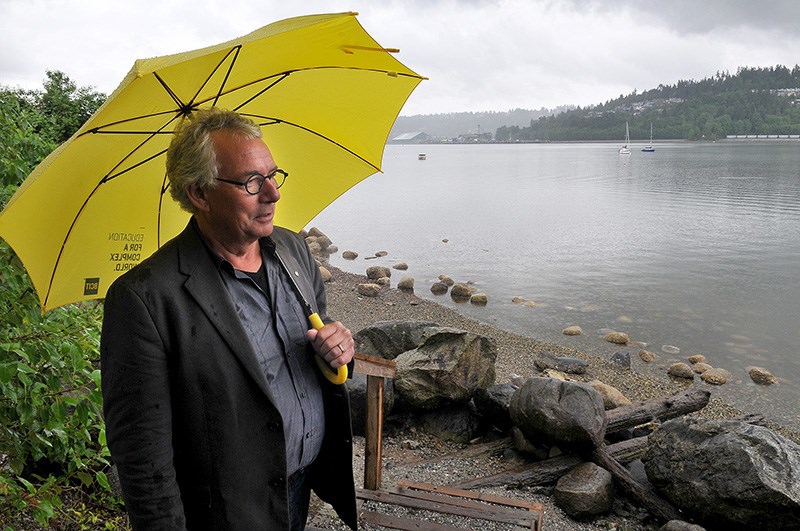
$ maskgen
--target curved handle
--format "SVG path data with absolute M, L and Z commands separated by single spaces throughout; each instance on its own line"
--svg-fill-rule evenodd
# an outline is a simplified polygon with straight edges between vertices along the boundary
M 337 371 L 334 371 L 322 357 L 316 354 L 315 359 L 317 365 L 324 377 L 334 384 L 339 385 L 343 384 L 347 380 L 348 374 L 348 369 L 346 365 L 340 366 Z M 312 313 L 308 318 L 309 322 L 317 331 L 325 325 L 317 313 Z

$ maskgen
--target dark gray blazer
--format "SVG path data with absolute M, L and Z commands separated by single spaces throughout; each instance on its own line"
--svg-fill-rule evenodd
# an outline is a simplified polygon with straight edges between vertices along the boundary
M 113 284 L 107 293 L 101 344 L 102 387 L 108 446 L 119 473 L 127 509 L 135 529 L 283 530 L 289 528 L 285 448 L 281 417 L 271 401 L 269 388 L 212 259 L 195 228 L 191 226 Z M 352 466 L 352 436 L 346 387 L 333 385 L 320 376 L 325 399 L 326 434 L 322 450 L 312 470 L 313 488 L 320 498 L 332 504 L 341 518 L 355 530 L 357 521 Z M 300 273 L 294 276 L 309 301 L 325 319 L 326 303 L 323 281 L 304 240 L 296 234 L 277 226 L 270 238 L 289 269 Z

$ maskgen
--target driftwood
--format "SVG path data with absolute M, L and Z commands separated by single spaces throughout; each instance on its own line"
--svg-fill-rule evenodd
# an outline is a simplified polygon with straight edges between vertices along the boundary
M 614 433 L 656 420 L 663 421 L 678 417 L 702 409 L 708 404 L 710 397 L 710 392 L 704 389 L 691 387 L 684 391 L 665 398 L 657 398 L 616 408 L 607 412 L 608 425 L 605 433 Z
M 650 487 L 637 481 L 624 466 L 619 463 L 608 451 L 608 447 L 598 447 L 592 453 L 592 460 L 598 465 L 610 472 L 618 484 L 629 496 L 640 504 L 651 514 L 665 521 L 683 519 L 678 510 L 665 500 L 657 495 Z
M 451 484 L 450 487 L 466 489 L 516 484 L 529 486 L 551 484 L 576 466 L 587 460 L 584 455 L 566 454 L 527 464 L 495 474 Z M 605 451 L 616 460 L 623 463 L 629 462 L 641 456 L 645 449 L 648 437 L 644 436 L 605 446 Z
M 706 390 L 698 388 L 691 388 L 671 396 L 653 399 L 613 409 L 606 413 L 608 421 L 607 433 L 614 433 L 653 421 L 662 421 L 681 416 L 701 409 L 706 406 L 710 398 L 710 393 Z M 540 485 L 553 483 L 574 467 L 587 460 L 586 456 L 567 454 L 524 465 L 495 474 L 458 483 L 451 485 L 460 488 L 471 488 L 495 486 L 510 484 Z M 647 438 L 640 437 L 603 447 L 606 454 L 618 462 L 627 463 L 637 458 L 643 453 Z

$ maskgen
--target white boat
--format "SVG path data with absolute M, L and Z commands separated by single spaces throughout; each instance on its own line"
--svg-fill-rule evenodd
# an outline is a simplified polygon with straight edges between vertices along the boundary
M 424 153 L 419 153 L 418 156 L 418 160 L 426 160 L 426 154 Z
M 628 146 L 630 142 L 629 133 L 629 128 L 627 120 L 626 122 L 626 132 L 625 143 L 619 150 L 619 154 L 622 155 L 629 155 L 632 153 L 631 152 Z
M 652 123 L 651 121 L 650 128 L 650 143 L 641 150 L 643 152 L 655 152 L 655 149 L 653 145 L 653 128 Z

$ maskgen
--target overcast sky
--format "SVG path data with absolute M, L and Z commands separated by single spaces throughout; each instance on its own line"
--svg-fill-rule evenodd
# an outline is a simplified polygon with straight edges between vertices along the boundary
M 77 83 L 110 94 L 138 58 L 165 55 L 207 46 L 245 34 L 264 25 L 283 18 L 313 13 L 358 11 L 361 24 L 382 46 L 400 48 L 398 59 L 428 79 L 415 91 L 401 114 L 406 115 L 466 111 L 505 111 L 516 108 L 535 109 L 568 104 L 586 106 L 683 79 L 700 79 L 728 69 L 733 74 L 739 66 L 793 66 L 800 63 L 800 0 L 370 0 L 0 0 L 0 85 L 40 89 L 47 70 L 61 70 Z

